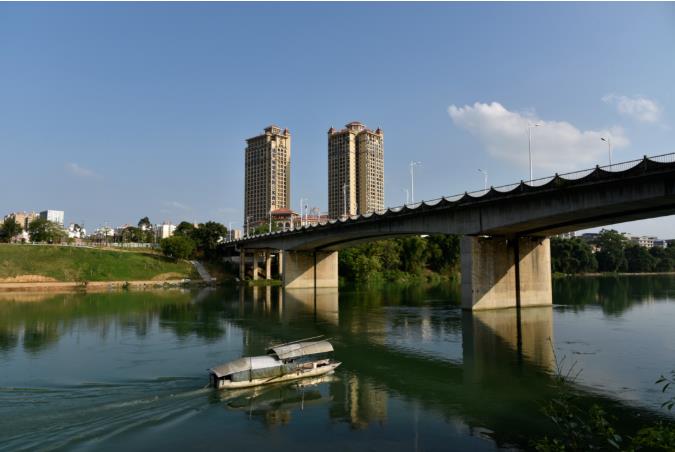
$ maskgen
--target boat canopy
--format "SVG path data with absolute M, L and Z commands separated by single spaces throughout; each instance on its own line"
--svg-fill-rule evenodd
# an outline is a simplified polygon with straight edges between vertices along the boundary
M 267 353 L 270 354 L 275 354 L 279 359 L 284 360 L 310 355 L 332 352 L 333 348 L 332 344 L 327 341 L 323 340 L 321 341 L 297 342 L 298 343 L 285 344 L 270 348 Z
M 280 367 L 284 364 L 273 356 L 256 356 L 254 357 L 248 357 L 240 358 L 210 369 L 210 372 L 214 374 L 219 378 L 241 372 L 245 372 L 259 369 Z

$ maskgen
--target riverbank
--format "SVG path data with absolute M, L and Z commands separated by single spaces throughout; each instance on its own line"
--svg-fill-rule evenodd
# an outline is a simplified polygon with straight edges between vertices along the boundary
M 161 280 L 139 281 L 107 281 L 85 282 L 30 282 L 8 283 L 0 283 L 0 293 L 5 292 L 68 292 L 79 291 L 96 292 L 131 289 L 140 290 L 183 287 L 208 284 L 204 281 L 200 280 Z
M 644 272 L 640 273 L 636 272 L 615 272 L 617 273 L 607 272 L 603 273 L 597 272 L 592 273 L 580 273 L 576 274 L 554 273 L 552 277 L 556 278 L 579 277 L 597 277 L 638 276 L 671 276 L 675 275 L 675 272 Z
M 118 286 L 162 286 L 168 284 L 183 284 L 187 281 L 199 281 L 200 277 L 192 263 L 186 261 L 170 259 L 157 254 L 140 251 L 103 250 L 90 248 L 81 248 L 53 245 L 18 245 L 2 244 L 0 248 L 0 290 L 48 290 L 64 288 L 86 288 Z

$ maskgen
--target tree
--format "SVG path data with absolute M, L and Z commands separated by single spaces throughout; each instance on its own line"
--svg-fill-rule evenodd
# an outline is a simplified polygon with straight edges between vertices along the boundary
M 624 252 L 626 246 L 627 240 L 624 236 L 614 230 L 605 230 L 603 229 L 598 236 L 595 243 L 600 249 L 596 254 L 599 270 L 605 272 L 612 272 L 625 271 L 627 268 L 627 261 Z
M 7 217 L 4 221 L 0 227 L 0 241 L 5 242 L 9 242 L 15 237 L 23 232 L 23 229 L 19 223 L 17 223 L 14 217 Z
M 657 263 L 656 258 L 654 258 L 646 248 L 638 245 L 633 245 L 626 248 L 624 252 L 627 262 L 628 271 L 636 273 L 645 272 L 650 272 L 654 270 Z
M 445 272 L 455 270 L 459 266 L 460 250 L 460 244 L 459 237 L 455 235 L 435 235 L 427 237 L 427 264 L 432 271 L 439 272 Z
M 190 238 L 182 236 L 173 236 L 161 240 L 160 245 L 164 255 L 178 259 L 187 259 L 192 255 L 195 249 L 195 242 Z
M 30 223 L 28 227 L 28 231 L 31 241 L 36 242 L 59 243 L 66 237 L 66 233 L 59 224 L 54 223 L 45 219 L 37 218 Z
M 227 228 L 223 225 L 216 222 L 210 221 L 205 223 L 201 224 L 191 232 L 191 238 L 196 244 L 198 252 L 208 259 L 211 259 L 217 257 L 217 249 L 220 242 L 227 234 Z
M 144 230 L 152 229 L 152 225 L 148 217 L 146 216 L 142 218 L 141 218 L 138 223 L 137 225 L 139 229 Z
M 413 236 L 402 239 L 398 239 L 401 241 L 401 247 L 402 251 L 401 256 L 402 266 L 404 271 L 414 274 L 420 274 L 424 270 L 426 261 L 426 254 L 427 242 L 422 238 L 418 236 Z
M 595 256 L 592 252 L 590 245 L 580 238 L 563 239 L 555 237 L 551 239 L 552 271 L 560 273 L 571 274 L 593 272 L 597 271 L 598 263 Z
M 134 243 L 143 242 L 145 237 L 144 231 L 138 228 L 132 226 L 128 226 L 122 231 L 121 235 L 121 239 L 123 243 L 133 242 Z
M 174 235 L 182 236 L 187 237 L 191 237 L 193 232 L 195 228 L 193 224 L 186 221 L 181 221 L 178 225 L 174 231 Z

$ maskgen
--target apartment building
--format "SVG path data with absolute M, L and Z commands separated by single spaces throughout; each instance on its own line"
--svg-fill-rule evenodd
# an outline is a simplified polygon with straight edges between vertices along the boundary
M 357 214 L 362 214 L 384 209 L 384 160 L 383 133 L 381 129 L 371 130 L 359 122 L 351 122 L 341 130 L 330 128 L 328 132 L 328 213 L 330 218 L 337 218 Z
M 288 129 L 283 130 L 277 126 L 272 125 L 264 129 L 264 133 L 246 140 L 247 144 L 245 152 L 245 213 L 244 224 L 253 227 L 269 220 L 270 212 L 279 209 L 290 209 L 290 167 L 291 137 Z

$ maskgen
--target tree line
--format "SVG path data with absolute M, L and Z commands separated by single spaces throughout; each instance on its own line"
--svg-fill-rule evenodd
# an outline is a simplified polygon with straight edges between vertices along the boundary
M 341 250 L 339 256 L 339 270 L 341 277 L 348 281 L 362 282 L 371 281 L 400 281 L 425 275 L 435 274 L 447 276 L 458 275 L 460 260 L 459 237 L 451 235 L 435 235 L 423 237 L 416 236 L 376 241 Z M 603 230 L 593 241 L 588 242 L 580 238 L 565 239 L 556 237 L 551 238 L 551 259 L 552 271 L 557 273 L 572 274 L 603 272 L 615 273 L 620 272 L 642 273 L 647 272 L 669 272 L 675 270 L 675 247 L 662 248 L 656 247 L 648 249 L 631 242 L 626 237 L 614 230 Z
M 412 278 L 434 275 L 452 276 L 456 275 L 459 269 L 459 237 L 451 235 L 434 235 L 424 237 L 416 236 L 376 241 L 341 250 L 339 254 L 339 273 L 345 280 L 358 282 L 373 281 L 400 281 Z
M 563 239 L 555 237 L 551 239 L 551 255 L 553 272 L 569 274 L 574 274 L 598 272 L 627 272 L 634 273 L 657 272 L 669 272 L 675 270 L 675 247 L 662 248 L 658 247 L 647 248 L 634 243 L 615 230 L 602 230 L 594 240 L 588 242 L 579 238 Z

